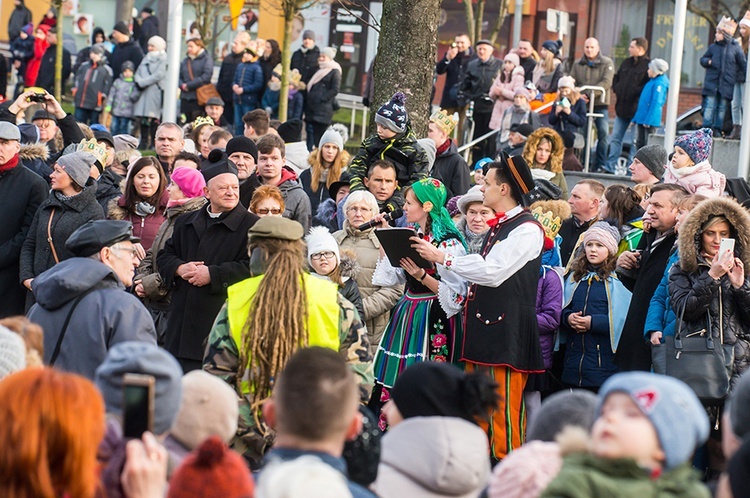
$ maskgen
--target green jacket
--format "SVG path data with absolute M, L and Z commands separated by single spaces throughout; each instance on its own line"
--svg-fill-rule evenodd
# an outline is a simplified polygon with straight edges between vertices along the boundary
M 588 453 L 575 453 L 564 457 L 562 470 L 543 493 L 541 498 L 604 498 L 647 498 L 651 497 L 710 498 L 710 492 L 700 481 L 696 473 L 687 463 L 671 470 L 663 472 L 658 478 L 653 478 L 632 459 L 603 459 Z
M 367 331 L 358 314 L 356 308 L 338 293 L 337 297 L 341 312 L 339 316 L 339 326 L 340 352 L 344 357 L 355 375 L 360 389 L 361 400 L 364 404 L 369 400 L 374 381 L 372 358 Z M 216 319 L 208 339 L 208 347 L 204 360 L 203 370 L 222 379 L 238 392 L 239 352 L 231 333 L 227 317 L 227 306 L 225 302 Z M 264 436 L 256 426 L 254 417 L 247 398 L 238 394 L 239 410 L 238 431 L 231 443 L 232 448 L 254 463 L 259 464 L 265 451 L 272 444 L 272 436 L 268 435 Z

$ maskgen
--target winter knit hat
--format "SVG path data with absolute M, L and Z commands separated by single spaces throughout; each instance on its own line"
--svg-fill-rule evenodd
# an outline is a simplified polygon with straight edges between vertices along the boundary
M 277 131 L 280 137 L 281 137 L 285 144 L 301 142 L 301 135 L 304 125 L 302 119 L 291 119 L 279 125 Z
M 446 208 L 448 211 L 451 217 L 458 216 L 461 212 L 458 206 L 458 202 L 462 196 L 454 196 L 448 200 L 446 204 Z
M 575 89 L 575 81 L 573 77 L 569 76 L 562 76 L 558 81 L 558 88 L 566 88 Z
M 559 444 L 551 442 L 532 441 L 513 451 L 507 456 L 494 468 L 489 483 L 487 494 L 488 498 L 538 498 L 559 473 L 562 467 L 562 457 Z
M 337 266 L 340 261 L 340 256 L 338 243 L 327 229 L 321 226 L 311 228 L 306 238 L 308 261 L 310 265 L 312 260 L 311 256 L 315 254 L 328 251 L 333 252 L 336 258 Z
M 25 344 L 21 336 L 13 332 L 0 324 L 0 380 L 14 372 L 22 370 L 26 367 L 26 349 Z
M 104 361 L 97 369 L 95 375 L 95 382 L 105 401 L 107 412 L 118 416 L 122 415 L 123 394 L 122 387 L 123 376 L 127 373 L 150 375 L 155 378 L 154 433 L 158 435 L 166 433 L 172 426 L 181 404 L 182 390 L 182 369 L 177 361 L 170 353 L 154 344 L 132 341 L 128 341 L 117 344 L 110 349 Z
M 171 176 L 171 181 L 176 184 L 187 198 L 196 198 L 205 195 L 203 190 L 206 185 L 205 179 L 200 171 L 190 168 L 181 167 L 174 170 Z
M 559 55 L 559 51 L 563 45 L 562 41 L 558 40 L 546 40 L 541 46 L 550 52 L 555 56 Z
M 525 88 L 524 87 L 520 87 L 516 89 L 514 93 L 514 97 L 518 96 L 522 96 L 528 100 L 530 100 L 531 99 L 529 91 Z
M 115 24 L 113 31 L 116 31 L 127 36 L 131 36 L 131 34 L 130 30 L 127 25 L 124 21 L 120 21 Z
M 584 248 L 588 242 L 593 241 L 599 242 L 607 248 L 611 256 L 617 254 L 618 246 L 620 239 L 620 235 L 617 228 L 604 221 L 598 221 L 591 226 L 584 234 L 583 244 Z
M 171 478 L 167 498 L 188 498 L 210 496 L 226 498 L 248 498 L 253 496 L 255 488 L 253 479 L 248 468 L 243 459 L 239 454 L 229 449 L 225 443 L 218 437 L 214 436 L 203 442 L 197 450 L 188 455 L 177 469 Z
M 536 415 L 532 418 L 527 430 L 527 441 L 539 440 L 545 442 L 554 442 L 565 427 L 571 426 L 582 427 L 588 434 L 596 417 L 596 410 L 598 399 L 594 393 L 579 389 L 570 391 L 561 391 L 550 396 L 543 401 Z
M 445 207 L 447 199 L 447 191 L 443 183 L 436 179 L 432 178 L 425 178 L 411 185 L 413 192 L 426 211 L 428 211 L 432 225 L 432 235 L 437 240 L 444 240 L 449 234 L 460 240 L 465 248 L 465 242 L 462 236 L 456 227 L 448 211 Z
M 192 450 L 196 449 L 207 439 L 212 436 L 218 436 L 223 442 L 229 442 L 236 433 L 238 424 L 238 410 L 237 397 L 234 390 L 225 382 L 212 375 L 200 370 L 187 373 L 182 379 L 182 403 L 170 432 L 172 436 L 188 448 Z
M 84 188 L 90 176 L 91 168 L 97 159 L 91 154 L 84 151 L 77 151 L 72 153 L 62 156 L 57 160 L 56 164 L 60 166 L 71 178 L 73 182 L 81 188 Z
M 431 138 L 423 138 L 417 140 L 418 144 L 424 151 L 428 161 L 428 170 L 426 171 L 431 171 L 435 162 L 437 150 L 435 143 Z
M 695 449 L 707 440 L 709 433 L 709 421 L 704 408 L 691 388 L 676 378 L 653 373 L 639 372 L 617 373 L 608 379 L 600 389 L 597 413 L 601 413 L 601 409 L 608 396 L 616 391 L 628 394 L 644 415 L 648 417 L 655 429 L 665 457 L 665 467 L 667 471 L 689 461 Z
M 401 92 L 397 92 L 391 97 L 390 101 L 382 105 L 378 110 L 375 117 L 375 122 L 388 129 L 396 133 L 402 133 L 406 131 L 406 127 L 408 120 L 408 115 L 405 106 L 406 96 Z
M 517 68 L 520 64 L 520 60 L 519 56 L 515 53 L 508 53 L 504 58 L 503 60 L 512 62 Z
M 166 41 L 162 37 L 158 36 L 154 36 L 148 39 L 147 45 L 153 46 L 158 52 L 162 52 L 166 50 Z
M 257 165 L 258 159 L 258 150 L 254 141 L 242 135 L 234 137 L 228 141 L 225 150 L 227 157 L 236 152 L 242 152 L 252 155 Z
M 652 70 L 656 75 L 660 75 L 666 73 L 669 68 L 668 62 L 663 59 L 655 58 L 650 61 L 648 68 Z
M 113 137 L 114 145 L 115 152 L 119 152 L 124 151 L 131 152 L 137 150 L 139 144 L 138 139 L 131 135 L 127 134 L 120 134 Z
M 333 128 L 334 127 L 329 127 L 324 133 L 319 141 L 318 148 L 322 148 L 324 144 L 331 143 L 337 146 L 340 151 L 344 150 L 344 142 L 343 138 L 340 133 Z
M 33 23 L 27 23 L 22 29 L 23 32 L 30 36 L 32 36 L 34 31 L 34 27 Z
M 326 56 L 327 57 L 332 60 L 335 59 L 336 54 L 337 52 L 336 48 L 328 46 L 320 50 L 320 55 Z
M 683 149 L 695 164 L 702 162 L 707 161 L 710 156 L 712 145 L 713 130 L 709 128 L 702 128 L 693 133 L 679 136 L 674 141 L 674 146 L 678 146 Z
M 398 378 L 391 391 L 391 398 L 404 418 L 437 416 L 442 417 L 457 417 L 476 424 L 476 410 L 474 398 L 480 394 L 475 389 L 468 375 L 453 365 L 443 362 L 417 362 L 408 367 Z
M 642 146 L 634 155 L 634 159 L 638 159 L 657 179 L 661 179 L 664 174 L 668 155 L 665 148 L 661 145 L 657 144 Z
M 726 409 L 730 419 L 732 431 L 737 438 L 744 439 L 750 432 L 750 410 L 747 409 L 750 405 L 750 373 L 746 373 L 742 375 L 733 388 L 728 405 Z

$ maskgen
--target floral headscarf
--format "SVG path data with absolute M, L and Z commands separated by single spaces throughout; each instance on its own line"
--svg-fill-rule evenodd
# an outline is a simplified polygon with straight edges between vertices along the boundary
M 431 220 L 432 228 L 432 235 L 436 240 L 441 241 L 452 237 L 460 240 L 463 246 L 466 247 L 465 241 L 459 230 L 456 227 L 448 211 L 445 206 L 447 198 L 447 191 L 443 183 L 436 179 L 432 178 L 425 178 L 411 185 L 412 190 L 417 198 L 422 204 L 423 208 L 428 212 Z

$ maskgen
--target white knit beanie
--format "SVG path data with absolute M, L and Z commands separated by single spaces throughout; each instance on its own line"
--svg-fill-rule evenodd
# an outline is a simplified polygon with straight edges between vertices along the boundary
M 333 252 L 335 254 L 337 265 L 340 261 L 340 256 L 338 243 L 327 229 L 321 226 L 311 228 L 305 240 L 306 240 L 308 249 L 308 261 L 311 265 L 311 256 L 314 254 L 329 251 Z
M 12 373 L 26 368 L 26 351 L 25 344 L 22 338 L 17 334 L 5 327 L 0 325 L 0 379 L 3 379 Z

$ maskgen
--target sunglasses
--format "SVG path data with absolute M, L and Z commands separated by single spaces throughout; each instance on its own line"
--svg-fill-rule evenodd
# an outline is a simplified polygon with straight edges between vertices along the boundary
M 261 208 L 256 210 L 256 214 L 262 215 L 266 215 L 270 214 L 274 215 L 278 215 L 282 212 L 280 208 Z

